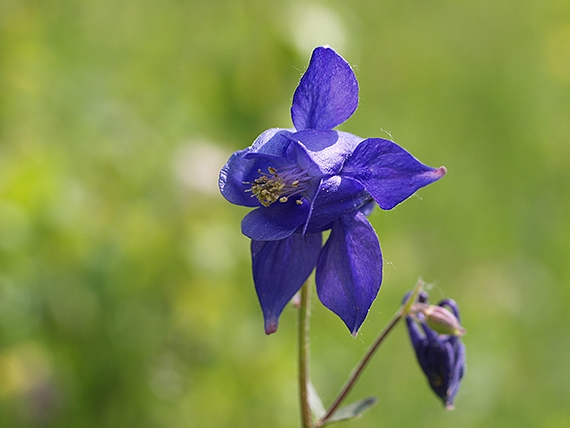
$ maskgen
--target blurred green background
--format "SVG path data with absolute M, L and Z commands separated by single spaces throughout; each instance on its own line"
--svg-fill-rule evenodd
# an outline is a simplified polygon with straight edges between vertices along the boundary
M 286 308 L 277 334 L 266 337 L 250 274 L 249 241 L 239 233 L 239 220 L 248 210 L 228 204 L 217 192 L 217 173 L 231 152 L 246 147 L 267 127 L 290 127 L 289 108 L 292 94 L 315 46 L 329 43 L 354 66 L 362 90 L 359 110 L 340 128 L 364 137 L 391 137 L 428 165 L 448 167 L 448 176 L 390 212 L 376 210 L 370 218 L 379 235 L 386 262 L 383 287 L 357 339 L 352 338 L 340 320 L 313 299 L 312 380 L 328 404 L 361 354 L 420 276 L 430 283 L 432 300 L 453 296 L 462 309 L 468 352 L 467 372 L 453 412 L 446 412 L 430 390 L 417 364 L 403 326 L 399 326 L 370 365 L 350 399 L 376 394 L 380 402 L 360 419 L 338 427 L 570 427 L 570 339 L 568 335 L 570 284 L 570 3 L 566 0 L 487 0 L 455 1 L 369 0 L 304 2 L 284 0 L 161 0 L 0 0 L 0 427 L 294 427 L 299 425 L 296 385 L 295 309 Z

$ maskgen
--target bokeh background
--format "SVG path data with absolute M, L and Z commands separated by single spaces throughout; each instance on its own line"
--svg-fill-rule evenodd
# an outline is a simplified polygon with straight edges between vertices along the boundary
M 251 278 L 248 240 L 240 234 L 239 221 L 248 210 L 228 204 L 217 191 L 217 173 L 231 152 L 248 146 L 265 128 L 290 127 L 289 108 L 292 94 L 315 46 L 329 43 L 354 66 L 362 90 L 359 110 L 340 128 L 365 137 L 391 137 L 425 163 L 449 168 L 446 177 L 388 213 L 377 209 L 370 218 L 380 238 L 386 262 L 383 287 L 358 337 L 352 338 L 340 320 L 313 299 L 312 375 L 325 403 L 330 401 L 359 357 L 419 277 L 429 282 L 432 301 L 451 296 L 459 303 L 467 330 L 468 370 L 453 412 L 446 412 L 430 390 L 415 360 L 403 326 L 399 326 L 373 361 L 350 399 L 376 394 L 380 402 L 360 419 L 338 427 L 570 427 L 570 339 L 568 334 L 570 293 L 570 7 L 568 0 L 376 1 L 198 0 L 0 0 L 0 427 L 294 427 L 299 425 L 296 385 L 295 308 L 286 308 L 277 334 L 266 337 Z

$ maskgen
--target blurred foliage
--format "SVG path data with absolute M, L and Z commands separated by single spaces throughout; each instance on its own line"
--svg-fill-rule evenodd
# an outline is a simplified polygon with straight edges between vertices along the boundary
M 354 66 L 361 86 L 360 110 L 341 128 L 364 137 L 389 135 L 427 164 L 448 167 L 447 177 L 389 213 L 376 210 L 370 218 L 379 235 L 386 260 L 384 286 L 357 340 L 351 337 L 339 320 L 313 299 L 312 379 L 326 402 L 331 400 L 351 368 L 419 276 L 434 284 L 431 298 L 452 297 L 459 303 L 467 330 L 468 370 L 453 412 L 445 412 L 428 387 L 401 326 L 387 342 L 350 398 L 378 395 L 380 403 L 360 419 L 337 426 L 540 427 L 569 427 L 570 343 L 567 338 L 570 265 L 570 3 L 562 0 L 532 1 L 352 1 L 293 2 L 286 0 L 199 1 L 1 0 L 0 5 L 0 427 L 298 427 L 295 354 L 295 309 L 286 308 L 278 333 L 266 338 L 251 279 L 248 240 L 239 233 L 239 221 L 247 210 L 227 204 L 217 193 L 217 172 L 231 152 L 248 145 L 268 127 L 289 127 L 290 99 L 314 45 L 331 44 Z

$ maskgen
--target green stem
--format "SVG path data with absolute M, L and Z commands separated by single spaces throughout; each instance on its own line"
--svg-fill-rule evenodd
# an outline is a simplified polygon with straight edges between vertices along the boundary
M 333 402 L 328 409 L 325 415 L 316 423 L 315 428 L 318 428 L 324 426 L 344 400 L 356 382 L 366 366 L 373 356 L 383 341 L 395 326 L 404 316 L 406 312 L 405 308 L 401 307 L 395 314 L 390 321 L 384 328 L 373 343 L 369 348 L 361 360 L 353 370 L 351 374 Z
M 299 343 L 298 347 L 299 355 L 299 391 L 301 412 L 302 428 L 312 428 L 312 415 L 309 403 L 309 395 L 308 391 L 309 379 L 309 343 L 310 321 L 310 288 L 307 280 L 302 287 L 300 293 L 298 336 Z

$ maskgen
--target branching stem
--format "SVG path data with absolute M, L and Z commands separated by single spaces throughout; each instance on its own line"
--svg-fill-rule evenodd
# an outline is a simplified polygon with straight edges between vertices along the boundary
M 325 425 L 329 419 L 339 407 L 355 384 L 363 371 L 381 344 L 390 332 L 403 317 L 405 314 L 405 308 L 401 307 L 395 314 L 390 321 L 384 328 L 353 370 L 342 389 L 341 389 L 323 417 L 315 424 L 315 428 L 319 428 Z

